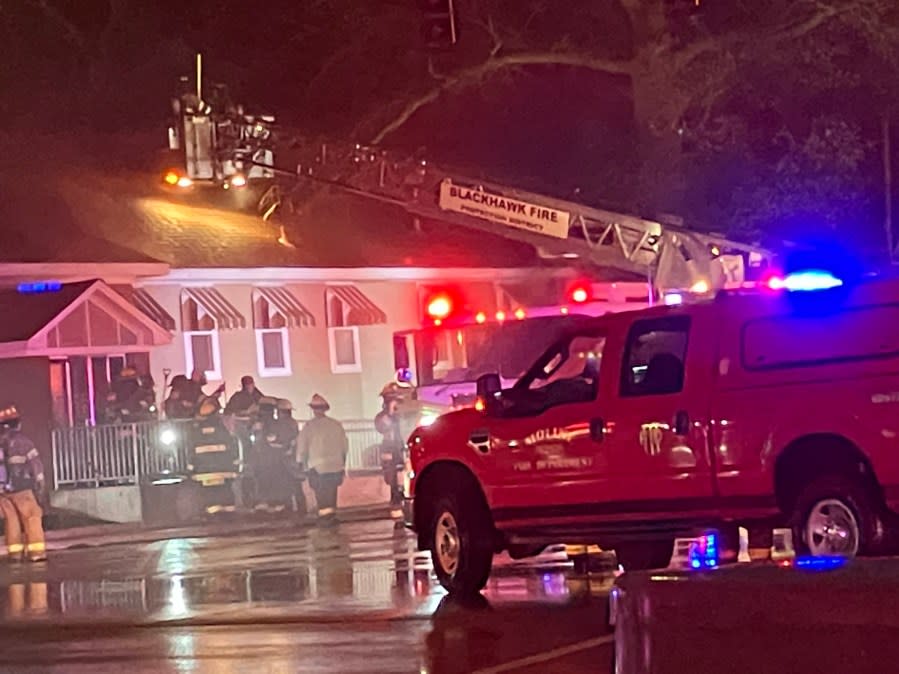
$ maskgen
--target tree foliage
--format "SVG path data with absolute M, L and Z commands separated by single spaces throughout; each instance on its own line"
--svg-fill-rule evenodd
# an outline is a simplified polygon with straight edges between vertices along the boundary
M 412 1 L 311 0 L 230 6 L 203 0 L 187 4 L 166 0 L 150 5 L 133 0 L 93 0 L 90 12 L 74 0 L 25 0 L 22 11 L 4 11 L 4 33 L 12 45 L 10 62 L 27 71 L 77 85 L 57 87 L 55 96 L 68 96 L 69 110 L 82 110 L 94 122 L 111 106 L 126 127 L 150 107 L 150 97 L 160 101 L 179 67 L 189 69 L 191 51 L 202 48 L 213 71 L 246 98 L 269 106 L 303 133 L 333 135 L 389 145 L 428 145 L 431 154 L 480 167 L 485 174 L 653 214 L 663 210 L 681 212 L 689 222 L 748 235 L 799 235 L 808 226 L 827 231 L 877 228 L 880 118 L 895 115 L 899 77 L 899 5 L 893 0 L 582 0 L 457 0 L 460 42 L 453 50 L 428 55 L 418 46 L 419 13 Z M 41 49 L 36 62 L 26 51 L 36 45 Z

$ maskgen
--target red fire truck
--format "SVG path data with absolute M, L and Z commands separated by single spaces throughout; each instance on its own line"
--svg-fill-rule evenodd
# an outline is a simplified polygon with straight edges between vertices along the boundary
M 586 280 L 567 281 L 563 278 L 549 283 L 543 299 L 555 296 L 557 304 L 535 306 L 519 303 L 507 297 L 501 305 L 486 298 L 480 305 L 462 289 L 429 288 L 422 304 L 425 315 L 423 327 L 395 333 L 393 339 L 395 368 L 400 379 L 414 386 L 415 399 L 404 408 L 418 425 L 428 425 L 444 412 L 474 405 L 477 378 L 484 374 L 496 371 L 505 385 L 510 385 L 521 375 L 541 351 L 567 330 L 588 318 L 612 312 L 642 308 L 652 304 L 652 288 L 644 282 L 592 283 Z
M 573 328 L 540 355 L 514 385 L 505 388 L 495 373 L 478 379 L 478 408 L 452 412 L 412 434 L 407 519 L 416 531 L 420 548 L 430 550 L 440 582 L 451 591 L 478 591 L 487 580 L 494 552 L 507 549 L 514 557 L 536 554 L 545 544 L 560 540 L 592 542 L 616 551 L 626 569 L 666 563 L 673 538 L 709 526 L 727 527 L 762 522 L 791 523 L 799 550 L 815 555 L 852 555 L 879 550 L 899 502 L 899 415 L 899 280 L 881 280 L 849 285 L 825 273 L 806 272 L 769 280 L 764 290 L 724 291 L 709 301 L 605 315 Z

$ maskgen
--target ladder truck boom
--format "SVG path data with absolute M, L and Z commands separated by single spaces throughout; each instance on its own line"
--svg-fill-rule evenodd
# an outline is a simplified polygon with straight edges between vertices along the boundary
M 400 206 L 416 218 L 440 221 L 470 229 L 487 232 L 529 244 L 544 258 L 570 260 L 572 264 L 617 271 L 623 280 L 638 277 L 649 281 L 658 295 L 671 291 L 704 294 L 751 280 L 752 274 L 771 264 L 772 254 L 767 250 L 637 216 L 605 210 L 472 177 L 458 171 L 432 164 L 419 155 L 394 155 L 381 148 L 349 144 L 305 144 L 287 129 L 276 127 L 272 116 L 251 116 L 222 96 L 219 105 L 203 100 L 200 86 L 195 92 L 189 89 L 173 102 L 176 118 L 170 129 L 170 147 L 178 151 L 183 161 L 184 177 L 169 172 L 165 179 L 172 185 L 210 183 L 229 189 L 256 179 L 272 181 L 259 201 L 259 211 L 267 219 L 286 201 L 306 201 L 328 187 Z M 275 164 L 274 156 L 294 153 L 289 170 Z

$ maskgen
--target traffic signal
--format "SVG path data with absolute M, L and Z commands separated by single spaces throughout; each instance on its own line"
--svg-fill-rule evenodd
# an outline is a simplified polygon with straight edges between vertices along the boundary
M 454 0 L 418 0 L 419 6 L 423 13 L 422 26 L 422 36 L 426 47 L 430 49 L 442 49 L 450 47 L 456 43 L 458 38 L 454 7 Z

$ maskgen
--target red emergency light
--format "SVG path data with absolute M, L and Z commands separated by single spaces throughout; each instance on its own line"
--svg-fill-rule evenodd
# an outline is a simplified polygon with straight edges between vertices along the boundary
M 572 302 L 579 304 L 585 303 L 589 300 L 591 295 L 589 286 L 585 285 L 577 285 L 570 290 L 570 298 Z
M 426 309 L 428 316 L 436 321 L 445 319 L 453 312 L 453 302 L 450 296 L 445 293 L 440 293 L 430 298 L 427 304 Z

